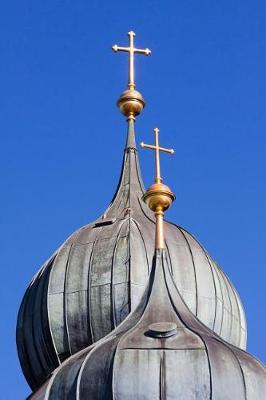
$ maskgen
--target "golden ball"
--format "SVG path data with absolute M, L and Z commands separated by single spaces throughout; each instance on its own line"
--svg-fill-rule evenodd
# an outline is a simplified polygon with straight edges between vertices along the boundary
M 174 194 L 170 189 L 169 187 L 161 183 L 154 183 L 146 192 L 143 197 L 144 200 L 150 209 L 155 212 L 158 211 L 163 211 L 167 210 L 175 199 L 175 195 Z
M 126 116 L 130 116 L 131 115 L 136 116 L 140 114 L 143 109 L 145 105 L 145 102 L 141 94 L 137 91 L 128 89 L 129 90 L 124 91 L 120 97 L 117 102 L 117 105 L 122 113 Z

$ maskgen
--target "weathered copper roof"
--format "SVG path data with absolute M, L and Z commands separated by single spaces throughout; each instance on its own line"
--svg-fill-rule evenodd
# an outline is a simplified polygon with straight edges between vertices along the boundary
M 30 398 L 31 400 L 86 399 L 101 400 L 105 399 L 150 400 L 211 399 L 220 400 L 261 400 L 266 398 L 266 369 L 262 364 L 249 354 L 226 342 L 199 321 L 189 309 L 180 294 L 173 279 L 172 266 L 165 250 L 156 250 L 149 282 L 136 310 L 115 330 L 98 342 L 66 360 L 52 375 L 48 382 Z
M 20 361 L 27 380 L 34 390 L 40 386 L 51 372 L 67 358 L 103 337 L 119 325 L 130 312 L 135 309 L 147 284 L 154 251 L 154 217 L 142 200 L 143 188 L 135 142 L 134 122 L 130 119 L 121 175 L 115 196 L 105 214 L 96 221 L 83 227 L 76 232 L 60 247 L 35 276 L 26 292 L 19 312 L 17 328 L 17 342 Z M 243 309 L 235 290 L 226 276 L 195 238 L 182 228 L 170 223 L 165 223 L 165 235 L 169 267 L 174 281 L 184 301 L 193 314 L 207 326 L 228 342 L 242 348 L 246 346 L 246 323 Z

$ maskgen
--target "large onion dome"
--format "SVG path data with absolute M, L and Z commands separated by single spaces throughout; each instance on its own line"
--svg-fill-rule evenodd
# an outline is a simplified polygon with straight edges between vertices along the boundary
M 164 249 L 157 249 L 155 255 L 152 270 L 147 288 L 136 310 L 116 329 L 97 343 L 69 358 L 55 371 L 45 385 L 29 398 L 33 400 L 72 400 L 85 399 L 102 400 L 109 399 L 118 400 L 122 399 L 133 400 L 195 400 L 199 399 L 224 400 L 261 400 L 266 398 L 266 368 L 249 354 L 226 342 L 199 321 L 189 309 L 183 300 L 173 280 L 172 267 Z
M 32 389 L 37 389 L 45 380 L 49 374 L 67 358 L 103 337 L 119 325 L 130 312 L 135 309 L 142 295 L 149 276 L 154 250 L 154 216 L 142 200 L 144 191 L 140 173 L 134 135 L 134 123 L 132 118 L 129 122 L 128 135 L 120 180 L 116 193 L 107 211 L 96 221 L 81 228 L 68 239 L 43 266 L 33 279 L 26 292 L 19 313 L 17 327 L 17 343 L 20 362 L 26 378 Z M 165 223 L 166 254 L 172 278 L 189 310 L 205 325 L 226 341 L 241 348 L 246 348 L 246 323 L 243 309 L 236 292 L 226 275 L 210 257 L 205 250 L 193 236 L 182 228 L 170 223 Z

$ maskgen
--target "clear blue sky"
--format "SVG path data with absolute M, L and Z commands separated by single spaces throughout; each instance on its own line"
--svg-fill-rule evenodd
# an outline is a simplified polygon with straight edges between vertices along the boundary
M 239 292 L 247 313 L 249 333 L 248 350 L 266 362 L 265 338 L 266 272 L 265 250 L 266 188 L 266 81 L 266 1 L 231 0 L 215 1 L 168 0 L 102 1 L 73 0 L 21 1 L 2 1 L 0 13 L 0 42 L 1 218 L 1 345 L 1 400 L 23 400 L 29 392 L 18 363 L 15 342 L 15 328 L 17 311 L 24 292 L 32 276 L 49 255 L 77 228 L 96 218 L 107 206 L 113 195 L 119 174 L 126 129 L 126 125 L 114 103 L 126 85 L 127 63 L 125 54 L 112 54 L 111 44 L 127 44 L 126 32 L 131 29 L 136 30 L 136 45 L 152 48 L 153 54 L 148 58 L 138 56 L 137 64 L 137 85 L 146 98 L 147 106 L 137 123 L 137 140 L 151 141 L 153 127 L 160 126 L 162 144 L 176 148 L 175 157 L 163 157 L 162 171 L 166 181 L 177 194 L 177 200 L 167 216 L 195 234 L 230 277 Z M 152 154 L 140 150 L 141 165 L 146 185 L 151 182 L 153 174 Z

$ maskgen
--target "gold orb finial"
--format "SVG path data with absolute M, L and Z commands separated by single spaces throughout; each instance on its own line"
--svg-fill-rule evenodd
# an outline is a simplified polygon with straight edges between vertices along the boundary
M 134 56 L 135 54 L 143 54 L 147 56 L 151 54 L 151 50 L 147 48 L 143 49 L 139 49 L 134 47 L 134 41 L 135 33 L 132 31 L 128 32 L 129 40 L 129 47 L 122 47 L 115 44 L 112 48 L 114 52 L 122 51 L 123 52 L 127 52 L 129 55 L 129 64 L 128 85 L 128 89 L 124 92 L 122 94 L 118 100 L 117 104 L 120 110 L 128 119 L 133 118 L 134 120 L 136 116 L 140 114 L 146 104 L 141 94 L 134 88 L 136 87 L 135 82 Z
M 125 91 L 124 91 L 120 97 L 117 102 L 117 106 L 118 106 L 122 114 L 123 114 L 128 118 L 134 118 L 141 113 L 141 112 L 145 106 L 145 102 L 143 97 L 140 92 L 139 92 L 134 89 L 134 90 L 129 89 Z
M 167 210 L 175 199 L 175 196 L 168 186 L 162 183 L 153 183 L 148 189 L 143 196 L 143 199 L 151 210 L 154 212 L 161 211 L 163 212 Z
M 156 230 L 155 245 L 156 249 L 160 249 L 165 248 L 163 229 L 163 219 L 164 213 L 171 205 L 175 198 L 174 194 L 169 187 L 162 183 L 162 180 L 160 172 L 160 151 L 167 152 L 165 153 L 173 154 L 175 150 L 165 148 L 159 146 L 159 129 L 155 127 L 154 131 L 155 139 L 155 145 L 146 144 L 142 142 L 141 147 L 150 149 L 155 150 L 155 183 L 150 186 L 143 196 L 143 199 L 151 210 L 155 213 L 156 223 Z

